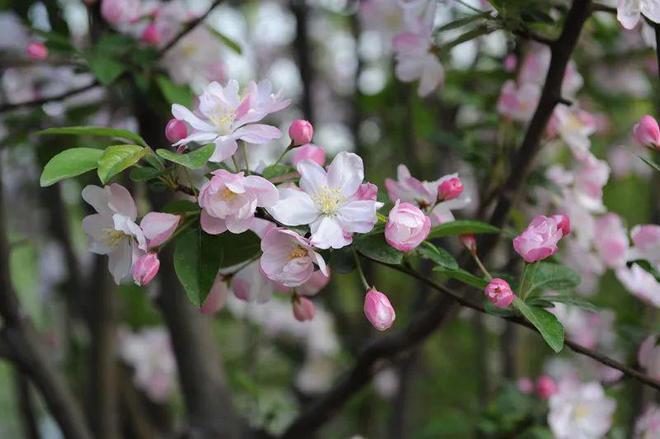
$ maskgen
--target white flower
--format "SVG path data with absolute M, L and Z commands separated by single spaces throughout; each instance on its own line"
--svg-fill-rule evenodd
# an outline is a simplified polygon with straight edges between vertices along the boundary
M 617 9 L 617 19 L 625 29 L 633 29 L 639 22 L 642 14 L 653 22 L 656 23 L 660 23 L 660 0 L 618 0 Z
M 638 264 L 633 264 L 630 269 L 624 266 L 615 271 L 618 279 L 629 292 L 650 305 L 660 308 L 660 284 L 651 273 L 645 270 Z
M 248 143 L 261 144 L 280 137 L 281 133 L 279 129 L 270 125 L 255 123 L 261 120 L 269 114 L 280 110 L 288 106 L 290 101 L 281 99 L 280 95 L 272 93 L 270 82 L 263 81 L 258 84 L 250 82 L 247 92 L 242 99 L 239 94 L 239 86 L 237 81 L 231 80 L 224 87 L 216 82 L 210 83 L 199 98 L 198 116 L 182 105 L 176 104 L 172 105 L 172 113 L 175 118 L 187 122 L 191 127 L 191 135 L 174 144 L 178 146 L 192 142 L 203 143 L 213 142 L 216 146 L 216 150 L 209 160 L 213 162 L 220 162 L 232 156 L 238 148 L 237 139 Z
M 108 268 L 117 284 L 130 273 L 134 254 L 139 250 L 146 251 L 147 245 L 145 237 L 141 229 L 135 222 L 137 215 L 136 205 L 128 190 L 119 184 L 114 183 L 103 188 L 91 185 L 85 187 L 82 192 L 82 198 L 98 212 L 83 218 L 83 229 L 89 236 L 89 250 L 94 253 L 109 256 Z
M 548 423 L 556 439 L 595 439 L 603 437 L 611 427 L 613 413 L 616 407 L 616 402 L 612 399 L 607 397 L 601 385 L 597 381 L 584 384 L 579 384 L 572 381 L 563 381 L 559 386 L 558 392 L 551 396 L 549 401 L 550 411 L 548 417 Z
M 323 249 L 331 248 L 341 248 L 352 243 L 352 233 L 368 233 L 377 222 L 376 211 L 381 205 L 375 199 L 362 197 L 359 192 L 364 176 L 362 159 L 354 153 L 340 152 L 326 170 L 312 160 L 304 160 L 298 164 L 297 169 L 301 176 L 300 183 L 301 190 L 294 188 L 279 188 L 280 198 L 278 203 L 266 209 L 274 218 L 285 225 L 293 226 L 309 224 L 312 233 L 310 241 L 313 246 Z

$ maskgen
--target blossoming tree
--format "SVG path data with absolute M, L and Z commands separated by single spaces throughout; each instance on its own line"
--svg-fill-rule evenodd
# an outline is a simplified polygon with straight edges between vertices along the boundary
M 39 437 L 55 424 L 64 437 L 309 437 L 319 431 L 322 436 L 424 437 L 660 437 L 660 350 L 654 309 L 660 306 L 660 198 L 660 129 L 656 121 L 660 32 L 660 1 L 505 1 L 365 0 L 361 2 L 208 2 L 125 0 L 88 0 L 68 3 L 32 2 L 1 7 L 2 92 L 0 219 L 0 356 L 16 371 L 18 418 L 29 437 Z M 610 189 L 626 178 L 625 190 Z M 363 390 L 373 382 L 375 396 Z

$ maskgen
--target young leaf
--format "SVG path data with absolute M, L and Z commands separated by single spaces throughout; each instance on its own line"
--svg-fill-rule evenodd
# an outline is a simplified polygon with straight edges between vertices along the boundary
M 53 157 L 45 166 L 40 179 L 40 186 L 45 187 L 49 186 L 61 180 L 77 176 L 97 168 L 98 160 L 103 155 L 103 150 L 90 148 L 72 148 L 61 152 Z
M 198 169 L 204 166 L 215 150 L 215 144 L 208 144 L 186 154 L 181 154 L 165 149 L 157 149 L 155 154 L 166 160 L 173 162 L 190 169 Z
M 187 107 L 191 106 L 193 99 L 193 95 L 190 89 L 187 85 L 181 85 L 173 83 L 166 75 L 160 75 L 155 79 L 163 95 L 168 102 L 172 104 L 180 104 Z
M 159 177 L 162 173 L 162 171 L 151 167 L 137 167 L 132 169 L 129 175 L 130 179 L 135 182 L 146 181 Z
M 556 317 L 551 313 L 542 308 L 530 307 L 519 298 L 515 296 L 513 304 L 520 312 L 539 332 L 550 347 L 557 353 L 562 350 L 564 342 L 564 330 L 562 325 Z
M 108 85 L 115 81 L 125 70 L 125 65 L 117 60 L 104 54 L 87 53 L 85 57 L 90 69 L 102 85 Z
M 130 141 L 142 146 L 146 147 L 148 146 L 144 139 L 139 135 L 128 130 L 95 126 L 71 126 L 69 127 L 58 127 L 50 128 L 37 132 L 38 135 L 82 135 L 117 138 Z
M 537 262 L 535 267 L 529 270 L 527 279 L 525 279 L 525 283 L 528 296 L 536 291 L 553 290 L 564 290 L 577 287 L 580 283 L 580 276 L 575 272 L 564 265 L 546 262 Z
M 434 268 L 434 271 L 438 272 L 443 275 L 453 279 L 457 280 L 481 290 L 485 288 L 488 283 L 485 279 L 476 276 L 460 268 L 452 270 L 444 267 L 439 266 Z
M 360 253 L 367 257 L 386 264 L 400 264 L 403 260 L 403 253 L 395 249 L 387 244 L 383 234 L 376 234 L 372 235 L 364 235 L 354 240 L 354 244 Z
M 263 178 L 270 179 L 280 176 L 293 171 L 293 168 L 289 166 L 284 164 L 279 163 L 277 164 L 271 165 L 265 168 L 262 173 Z
M 439 266 L 452 270 L 455 270 L 459 268 L 458 264 L 452 255 L 442 248 L 436 246 L 429 242 L 425 241 L 417 249 L 417 251 L 421 257 L 432 261 Z
M 562 303 L 572 305 L 590 311 L 597 312 L 598 308 L 591 303 L 579 297 L 568 295 L 549 295 L 545 296 L 542 296 L 542 299 L 555 303 Z
M 115 175 L 135 164 L 149 151 L 147 149 L 137 145 L 115 145 L 106 148 L 98 163 L 98 175 L 102 183 L 105 184 Z
M 210 26 L 207 26 L 211 33 L 215 35 L 221 42 L 231 50 L 240 56 L 242 53 L 242 49 L 239 43 L 222 33 Z
M 472 234 L 499 233 L 500 229 L 484 222 L 472 220 L 457 220 L 441 224 L 435 227 L 431 230 L 427 239 L 431 239 L 436 238 L 453 235 Z

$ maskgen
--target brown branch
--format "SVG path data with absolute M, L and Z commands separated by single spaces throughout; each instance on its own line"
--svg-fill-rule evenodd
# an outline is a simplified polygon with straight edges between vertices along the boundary
M 189 22 L 179 33 L 162 48 L 158 51 L 158 58 L 161 58 L 184 37 L 190 32 L 195 29 L 198 25 L 206 19 L 209 15 L 223 0 L 215 0 L 207 10 L 203 14 Z
M 28 108 L 42 105 L 47 103 L 60 101 L 84 92 L 89 90 L 99 85 L 98 81 L 96 80 L 89 84 L 78 88 L 69 90 L 60 94 L 28 101 L 13 103 L 8 103 L 0 105 L 0 114 L 22 108 Z

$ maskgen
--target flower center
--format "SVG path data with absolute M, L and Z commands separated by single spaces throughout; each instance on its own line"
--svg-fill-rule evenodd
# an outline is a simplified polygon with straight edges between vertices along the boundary
M 304 248 L 300 246 L 298 246 L 292 250 L 288 255 L 288 259 L 291 260 L 308 256 L 308 251 Z
M 580 404 L 575 407 L 574 412 L 574 417 L 577 419 L 581 419 L 589 415 L 589 409 L 586 405 Z
M 338 188 L 331 188 L 327 186 L 323 186 L 313 198 L 313 200 L 323 214 L 328 215 L 332 215 L 336 214 L 340 207 L 345 201 L 345 199 Z
M 104 242 L 110 247 L 115 247 L 120 244 L 122 240 L 129 236 L 123 232 L 118 230 L 112 229 L 106 228 L 108 229 L 104 229 Z
M 235 118 L 235 114 L 232 112 L 227 112 L 220 109 L 214 111 L 209 117 L 210 120 L 217 129 L 220 134 L 229 134 L 231 131 L 231 126 Z
M 224 188 L 221 194 L 222 199 L 225 201 L 229 202 L 233 200 L 237 195 L 236 193 L 232 191 L 228 188 Z

